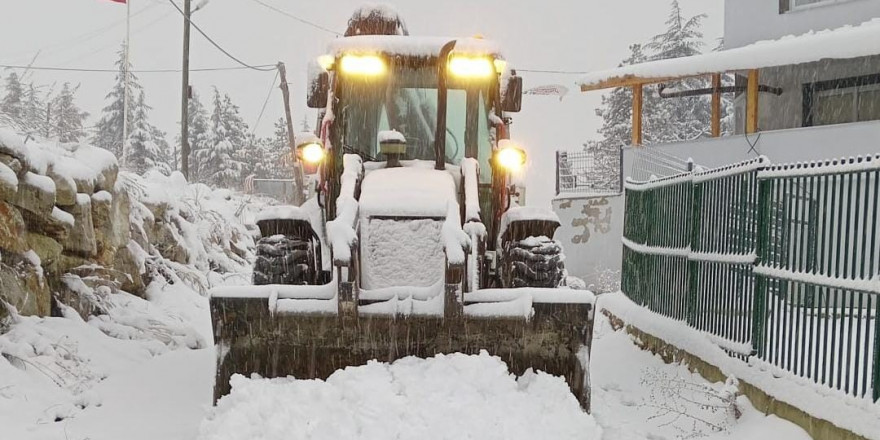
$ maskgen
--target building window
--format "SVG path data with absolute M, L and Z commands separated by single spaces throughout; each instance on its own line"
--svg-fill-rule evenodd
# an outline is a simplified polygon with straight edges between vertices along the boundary
M 869 75 L 818 82 L 804 85 L 804 115 L 803 126 L 823 125 L 880 120 L 880 74 Z
M 815 6 L 846 2 L 852 0 L 780 0 L 780 13 L 784 13 L 794 11 L 810 8 Z

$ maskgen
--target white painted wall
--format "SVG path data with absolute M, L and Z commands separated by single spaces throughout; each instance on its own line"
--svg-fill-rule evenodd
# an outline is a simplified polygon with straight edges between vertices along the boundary
M 780 0 L 725 0 L 724 39 L 725 47 L 729 49 L 750 44 L 757 41 L 776 39 L 786 35 L 801 34 L 813 30 L 831 29 L 850 24 L 858 24 L 880 16 L 880 0 L 843 0 L 831 1 L 826 4 L 780 13 Z
M 741 135 L 646 147 L 656 149 L 683 159 L 692 158 L 697 165 L 708 167 L 716 167 L 753 158 L 760 154 L 767 156 L 773 163 L 785 163 L 827 159 L 880 153 L 880 121 L 865 122 L 762 132 L 747 136 Z M 624 174 L 630 176 L 634 155 L 634 149 L 628 146 L 624 151 Z M 753 144 L 755 151 L 750 151 Z
M 622 195 L 612 196 L 588 196 L 556 199 L 552 202 L 554 211 L 558 214 L 561 224 L 555 235 L 556 239 L 562 242 L 566 257 L 566 267 L 569 274 L 583 279 L 594 292 L 603 293 L 601 288 L 610 273 L 618 277 L 621 269 L 622 253 L 621 239 L 623 230 L 624 212 L 624 199 Z

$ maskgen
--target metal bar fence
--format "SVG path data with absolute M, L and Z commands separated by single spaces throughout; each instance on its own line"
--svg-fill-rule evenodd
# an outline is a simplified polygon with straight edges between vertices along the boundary
M 623 157 L 621 149 L 603 149 L 593 148 L 581 151 L 556 151 L 556 158 L 557 163 L 556 172 L 556 191 L 557 195 L 565 193 L 590 194 L 618 194 L 622 191 L 621 184 Z
M 646 182 L 626 182 L 622 291 L 635 302 L 714 336 L 720 346 L 736 357 L 754 356 L 794 374 L 854 396 L 880 401 L 880 238 L 878 210 L 880 203 L 880 155 L 874 157 L 827 161 L 823 163 L 771 166 L 764 157 L 713 170 L 679 174 Z

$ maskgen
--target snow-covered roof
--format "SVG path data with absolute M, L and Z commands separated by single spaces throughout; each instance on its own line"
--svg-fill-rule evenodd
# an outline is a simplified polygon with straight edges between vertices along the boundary
M 583 91 L 623 86 L 644 82 L 658 82 L 678 78 L 733 71 L 797 64 L 818 61 L 824 59 L 846 59 L 880 54 L 880 19 L 875 19 L 856 26 L 846 26 L 832 30 L 814 31 L 796 36 L 787 36 L 776 40 L 762 41 L 743 47 L 688 57 L 660 60 L 593 72 L 581 78 L 578 83 Z
M 382 53 L 392 55 L 423 57 L 437 56 L 444 45 L 450 41 L 457 40 L 453 53 L 496 55 L 500 54 L 499 46 L 495 42 L 478 38 L 434 37 L 387 35 L 362 35 L 335 39 L 328 46 L 329 53 L 336 55 L 347 53 Z

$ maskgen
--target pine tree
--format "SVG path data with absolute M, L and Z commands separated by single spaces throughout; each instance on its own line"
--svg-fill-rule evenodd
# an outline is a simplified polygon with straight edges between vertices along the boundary
M 242 120 L 237 107 L 228 95 L 221 96 L 219 91 L 215 86 L 214 90 L 213 109 L 210 120 L 210 129 L 206 148 L 200 150 L 198 155 L 202 174 L 205 178 L 206 183 L 220 187 L 233 187 L 238 181 L 244 165 L 241 161 L 236 159 L 236 151 L 246 146 L 246 138 L 247 126 Z
M 6 78 L 5 89 L 5 94 L 0 102 L 0 112 L 4 113 L 9 119 L 15 122 L 20 122 L 22 119 L 24 95 L 25 95 L 24 87 L 17 73 L 13 72 Z
M 47 107 L 37 88 L 33 83 L 29 83 L 24 98 L 22 106 L 21 126 L 25 131 L 42 135 L 46 135 L 48 129 L 47 122 Z
M 200 100 L 197 93 L 194 90 L 192 96 L 188 101 L 188 138 L 190 147 L 189 160 L 189 180 L 193 182 L 201 182 L 205 181 L 205 177 L 202 172 L 200 162 L 201 158 L 204 154 L 199 151 L 206 149 L 208 145 L 210 128 L 208 118 L 208 114 Z M 176 140 L 177 151 L 174 156 L 179 160 L 180 154 L 179 150 L 181 143 L 179 134 Z
M 118 53 L 116 64 L 118 70 L 113 87 L 105 99 L 110 102 L 102 109 L 102 116 L 96 125 L 97 132 L 91 142 L 95 145 L 113 152 L 118 158 L 122 159 L 123 153 L 123 123 L 124 119 L 123 112 L 125 97 L 125 53 L 123 48 Z M 142 88 L 138 82 L 138 78 L 131 72 L 133 66 L 128 62 L 128 85 L 129 89 L 128 112 L 128 133 L 132 132 L 134 124 L 133 116 L 136 110 L 136 103 L 135 99 Z
M 621 147 L 630 143 L 632 138 L 632 88 L 626 87 L 619 87 L 602 97 L 601 105 L 596 111 L 596 115 L 602 118 L 603 122 L 598 131 L 603 138 L 599 141 L 591 141 L 584 144 L 585 150 L 592 153 L 593 167 L 584 175 L 578 177 L 579 185 L 584 185 L 597 190 L 610 190 L 615 189 L 619 181 L 620 166 L 619 153 Z M 659 97 L 649 90 L 643 89 L 643 120 L 652 118 L 651 109 L 657 109 Z M 630 55 L 621 62 L 619 66 L 637 64 L 647 61 L 646 57 L 641 44 L 634 44 L 630 46 Z
M 62 89 L 57 96 L 53 98 L 51 102 L 50 127 L 49 131 L 51 136 L 56 138 L 61 142 L 77 142 L 85 137 L 84 126 L 84 122 L 88 115 L 88 113 L 81 110 L 75 103 L 75 94 L 79 86 L 71 87 L 69 83 L 64 83 Z
M 155 169 L 167 175 L 171 172 L 168 162 L 168 146 L 164 138 L 164 133 L 149 123 L 148 113 L 151 108 L 146 104 L 145 93 L 142 89 L 136 101 L 134 113 L 132 114 L 133 126 L 129 136 L 129 148 L 127 162 L 127 167 L 138 173 L 143 173 L 151 169 Z
M 275 122 L 273 136 L 267 140 L 266 145 L 267 150 L 266 155 L 269 162 L 267 166 L 268 172 L 268 176 L 272 178 L 290 178 L 291 170 L 293 165 L 288 138 L 288 134 L 286 120 L 282 117 Z M 304 130 L 308 128 L 307 122 L 304 118 L 303 123 Z
M 657 107 L 644 106 L 651 114 L 643 116 L 645 144 L 685 141 L 709 135 L 711 114 L 710 96 L 695 96 L 693 97 L 677 97 L 659 100 Z M 701 14 L 690 17 L 683 16 L 678 0 L 672 0 L 669 16 L 666 21 L 666 31 L 653 37 L 645 47 L 652 52 L 648 60 L 657 60 L 692 56 L 700 54 L 703 46 L 702 21 L 706 16 Z M 665 84 L 669 88 L 688 90 L 708 88 L 710 83 L 704 78 L 690 78 Z M 651 87 L 653 94 L 658 94 L 659 87 Z

